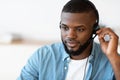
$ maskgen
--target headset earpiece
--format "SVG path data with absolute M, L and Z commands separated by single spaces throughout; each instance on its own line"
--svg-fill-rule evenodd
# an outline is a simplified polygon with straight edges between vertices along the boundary
M 95 23 L 93 27 L 93 34 L 96 34 L 96 31 L 100 29 L 99 25 L 96 23 Z

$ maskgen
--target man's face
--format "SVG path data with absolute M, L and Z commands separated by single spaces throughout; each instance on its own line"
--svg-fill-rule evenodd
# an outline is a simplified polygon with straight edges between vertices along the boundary
M 90 13 L 74 13 L 62 12 L 61 17 L 61 21 L 60 25 L 61 31 L 61 37 L 63 42 L 67 49 L 67 50 L 75 52 L 76 50 L 77 52 L 79 48 L 80 50 L 81 45 L 85 45 L 83 44 L 86 43 L 87 40 L 91 37 L 93 30 L 93 25 L 94 25 L 96 20 L 95 17 L 92 16 L 92 13 L 88 12 Z

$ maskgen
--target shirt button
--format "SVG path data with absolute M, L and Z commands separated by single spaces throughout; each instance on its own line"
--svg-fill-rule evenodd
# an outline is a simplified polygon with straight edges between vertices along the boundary
M 65 65 L 64 69 L 66 70 L 67 68 Z
M 71 60 L 69 59 L 71 58 L 67 58 L 67 61 Z

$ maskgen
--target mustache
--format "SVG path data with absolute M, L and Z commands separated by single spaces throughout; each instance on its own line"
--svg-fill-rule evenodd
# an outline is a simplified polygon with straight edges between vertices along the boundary
M 80 42 L 74 39 L 68 38 L 64 40 L 66 44 L 67 43 L 71 42 L 81 44 Z

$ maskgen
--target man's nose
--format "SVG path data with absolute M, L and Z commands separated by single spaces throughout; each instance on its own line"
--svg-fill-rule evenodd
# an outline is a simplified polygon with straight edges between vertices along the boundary
M 67 37 L 70 38 L 76 38 L 77 36 L 76 31 L 71 29 L 70 29 L 67 34 Z

